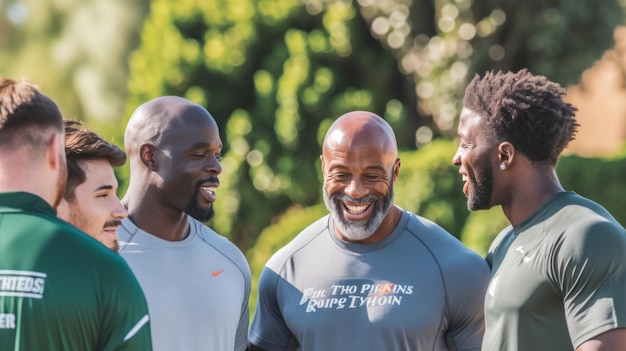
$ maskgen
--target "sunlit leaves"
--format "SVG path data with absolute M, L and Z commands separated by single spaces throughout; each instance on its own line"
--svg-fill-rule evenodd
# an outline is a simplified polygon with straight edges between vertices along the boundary
M 320 191 L 318 163 L 322 136 L 333 119 L 350 110 L 361 109 L 385 114 L 388 100 L 401 101 L 397 83 L 399 74 L 392 58 L 370 37 L 369 30 L 350 1 L 321 1 L 310 7 L 298 0 L 274 0 L 194 1 L 154 0 L 153 9 L 142 33 L 142 43 L 131 59 L 132 75 L 129 85 L 133 94 L 129 102 L 129 111 L 145 100 L 166 94 L 181 95 L 206 106 L 220 124 L 224 146 L 223 171 L 220 177 L 219 199 L 216 203 L 216 215 L 211 225 L 245 247 L 272 218 L 294 203 L 311 204 L 319 199 Z M 392 113 L 398 123 L 406 123 L 406 113 Z M 400 107 L 389 111 L 406 111 Z

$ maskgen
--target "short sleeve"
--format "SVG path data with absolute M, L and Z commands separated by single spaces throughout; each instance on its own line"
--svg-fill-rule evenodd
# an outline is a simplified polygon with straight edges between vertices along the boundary
M 448 302 L 448 328 L 446 338 L 450 350 L 467 351 L 471 350 L 480 351 L 484 330 L 484 299 L 490 276 L 489 266 L 485 260 L 472 252 L 463 262 L 447 272 L 450 277 L 446 281 L 446 290 Z
M 249 334 L 249 341 L 253 344 L 265 350 L 270 351 L 281 350 L 279 351 L 298 350 L 298 345 L 296 340 L 283 319 L 278 300 L 278 290 L 280 276 L 266 266 L 261 273 L 258 285 L 258 295 L 256 308 Z
M 250 317 L 249 316 L 249 299 L 251 287 L 251 276 L 249 268 L 244 258 L 241 259 L 244 261 L 239 263 L 245 278 L 245 292 L 241 308 L 241 314 L 236 333 L 235 340 L 235 350 L 245 351 L 247 347 L 249 324 Z
M 626 239 L 623 232 L 610 222 L 599 222 L 582 227 L 574 228 L 563 235 L 555 247 L 555 253 L 552 270 L 556 274 L 552 277 L 562 293 L 566 319 L 571 339 L 576 346 L 606 331 L 619 327 L 626 327 Z
M 106 294 L 102 299 L 104 301 L 102 308 L 104 315 L 100 339 L 106 343 L 97 349 L 102 350 L 152 350 L 149 318 L 147 304 L 141 287 L 127 265 L 121 259 L 110 264 L 111 273 L 102 277 L 102 285 Z

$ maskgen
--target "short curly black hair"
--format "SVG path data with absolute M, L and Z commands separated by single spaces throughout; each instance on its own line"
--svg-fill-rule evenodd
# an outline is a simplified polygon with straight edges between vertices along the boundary
M 576 108 L 563 100 L 564 91 L 558 83 L 552 82 L 544 76 L 534 75 L 524 68 L 517 73 L 488 71 L 481 79 L 477 74 L 467 87 L 463 100 L 463 106 L 484 118 L 483 131 L 495 143 L 508 141 L 519 151 L 535 164 L 543 164 L 556 165 L 559 156 L 571 140 L 573 140 L 579 126 L 575 118 Z

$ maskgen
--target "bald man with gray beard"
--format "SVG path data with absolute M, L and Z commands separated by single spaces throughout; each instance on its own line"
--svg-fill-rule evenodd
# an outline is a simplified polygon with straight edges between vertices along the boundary
M 480 350 L 483 331 L 483 299 L 489 276 L 489 269 L 484 259 L 464 246 L 454 237 L 433 222 L 404 210 L 393 204 L 393 186 L 397 179 L 401 165 L 393 131 L 385 120 L 371 112 L 355 111 L 339 117 L 328 130 L 322 148 L 323 197 L 330 214 L 318 220 L 305 229 L 292 241 L 271 257 L 261 273 L 257 305 L 249 336 L 250 350 L 293 350 L 310 351 L 347 350 L 371 351 L 390 350 L 416 351 L 429 350 Z

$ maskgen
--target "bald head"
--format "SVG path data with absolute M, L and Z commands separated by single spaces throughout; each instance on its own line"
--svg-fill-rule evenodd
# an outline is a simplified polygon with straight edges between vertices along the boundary
M 400 166 L 395 136 L 389 124 L 382 118 L 370 112 L 360 111 L 353 111 L 338 118 L 330 127 L 324 140 L 321 159 L 324 178 L 323 199 L 332 215 L 335 231 L 340 239 L 349 241 L 366 243 L 381 240 L 391 233 L 399 217 L 399 210 L 393 206 L 393 185 L 397 178 Z
M 330 127 L 325 137 L 322 150 L 323 155 L 339 148 L 355 152 L 362 151 L 379 153 L 384 155 L 385 163 L 393 164 L 397 157 L 397 145 L 395 135 L 391 127 L 384 119 L 377 115 L 370 112 L 362 111 L 353 111 L 340 116 Z
M 124 143 L 126 151 L 130 157 L 136 156 L 141 145 L 145 143 L 149 143 L 158 146 L 167 141 L 167 138 L 173 135 L 180 134 L 184 129 L 178 127 L 197 124 L 210 123 L 217 127 L 215 120 L 205 108 L 188 100 L 181 97 L 173 96 L 163 96 L 149 101 L 139 106 L 132 115 L 127 125 L 124 138 Z

